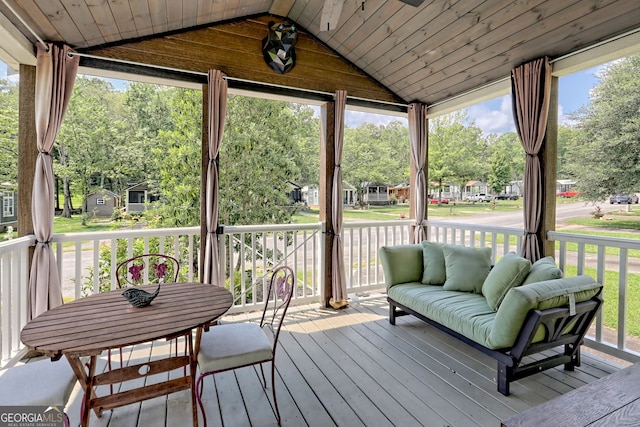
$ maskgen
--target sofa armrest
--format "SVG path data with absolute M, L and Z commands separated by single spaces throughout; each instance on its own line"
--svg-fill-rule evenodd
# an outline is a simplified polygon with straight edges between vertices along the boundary
M 521 329 L 530 310 L 544 310 L 569 305 L 569 294 L 573 294 L 576 302 L 586 301 L 593 298 L 601 292 L 602 286 L 589 276 L 585 275 L 556 279 L 525 285 L 510 289 L 506 295 L 496 314 L 490 335 L 489 340 L 494 348 L 511 347 Z
M 413 282 L 421 282 L 423 273 L 423 252 L 421 244 L 410 244 L 406 245 L 384 246 L 379 249 L 379 255 L 381 259 L 387 289 L 397 284 Z

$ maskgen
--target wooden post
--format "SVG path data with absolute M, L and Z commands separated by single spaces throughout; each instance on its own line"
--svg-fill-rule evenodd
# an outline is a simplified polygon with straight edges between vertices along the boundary
M 209 106 L 208 103 L 208 84 L 202 85 L 202 119 L 201 172 L 201 194 L 200 198 L 201 208 L 200 252 L 199 269 L 200 282 L 204 282 L 204 268 L 205 246 L 207 230 L 206 201 L 206 185 L 208 165 L 209 138 L 208 117 Z
M 335 102 L 331 101 L 323 105 L 321 109 L 321 142 L 320 165 L 320 194 L 319 219 L 326 224 L 326 232 L 322 238 L 325 246 L 323 264 L 325 269 L 321 273 L 324 280 L 324 289 L 322 302 L 325 307 L 329 307 L 329 302 L 332 297 L 332 259 L 333 229 L 332 222 L 333 218 L 331 206 L 332 206 L 333 178 L 335 163 Z
M 32 195 L 36 161 L 38 153 L 35 115 L 35 94 L 36 66 L 20 64 L 19 99 L 18 157 L 18 195 L 17 208 L 18 236 L 23 236 L 33 234 L 34 230 L 32 218 Z
M 538 235 L 542 243 L 541 250 L 541 256 L 555 256 L 555 243 L 547 239 L 547 232 L 555 230 L 556 222 L 556 198 L 557 164 L 558 126 L 558 77 L 551 77 L 551 95 L 545 139 L 540 153 L 541 169 L 544 191 L 541 224 Z

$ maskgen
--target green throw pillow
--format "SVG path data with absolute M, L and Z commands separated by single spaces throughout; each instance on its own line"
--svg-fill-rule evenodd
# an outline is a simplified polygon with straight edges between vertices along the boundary
M 485 297 L 489 306 L 496 312 L 504 297 L 509 290 L 514 287 L 520 286 L 531 269 L 531 262 L 528 260 L 513 253 L 507 253 L 499 260 L 487 276 L 482 286 L 482 293 Z
M 547 256 L 536 261 L 531 267 L 530 272 L 521 285 L 525 285 L 538 282 L 561 278 L 563 277 L 563 273 L 556 265 L 554 260 L 551 256 Z
M 476 248 L 452 245 L 443 245 L 443 251 L 445 259 L 446 279 L 443 288 L 450 291 L 463 291 L 481 293 L 482 286 L 491 268 L 491 248 Z
M 443 250 L 443 244 L 439 243 L 434 243 L 427 241 L 422 241 L 423 251 L 423 275 L 421 280 L 423 284 L 438 285 L 444 285 L 446 278 L 445 260 Z

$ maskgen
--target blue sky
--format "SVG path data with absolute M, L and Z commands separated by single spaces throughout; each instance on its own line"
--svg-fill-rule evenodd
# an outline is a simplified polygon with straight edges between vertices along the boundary
M 565 124 L 568 120 L 568 116 L 589 102 L 589 91 L 598 83 L 597 73 L 602 67 L 592 68 L 560 78 L 559 99 L 559 122 Z M 511 110 L 511 96 L 507 95 L 496 99 L 472 106 L 467 109 L 470 119 L 474 120 L 476 125 L 481 128 L 486 135 L 493 133 L 500 134 L 515 130 Z M 406 119 L 399 117 L 353 111 L 347 110 L 345 119 L 346 125 L 350 127 L 355 127 L 365 122 L 377 124 L 387 124 L 392 121 L 399 120 L 407 123 Z M 0 60 L 0 78 L 7 77 L 7 66 Z M 123 86 L 122 81 L 111 80 L 117 86 Z

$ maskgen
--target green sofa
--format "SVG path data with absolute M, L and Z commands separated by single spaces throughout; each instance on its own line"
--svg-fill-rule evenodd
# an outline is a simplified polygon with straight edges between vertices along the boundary
M 550 256 L 533 263 L 512 253 L 506 254 L 492 267 L 490 248 L 474 248 L 438 243 L 424 242 L 420 244 L 384 246 L 379 251 L 384 271 L 389 307 L 389 322 L 395 325 L 397 316 L 411 314 L 491 356 L 498 361 L 497 388 L 500 393 L 508 396 L 510 382 L 561 364 L 569 371 L 580 364 L 580 346 L 586 332 L 602 302 L 601 294 L 602 286 L 587 275 L 564 278 Z M 564 352 L 525 364 L 522 357 L 564 345 Z

